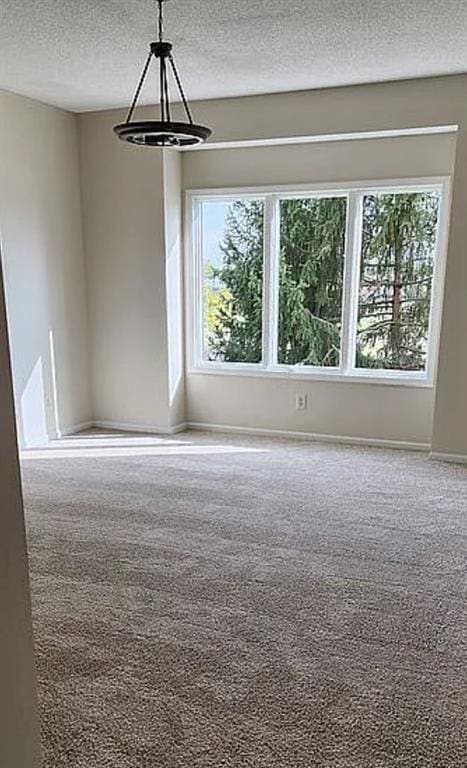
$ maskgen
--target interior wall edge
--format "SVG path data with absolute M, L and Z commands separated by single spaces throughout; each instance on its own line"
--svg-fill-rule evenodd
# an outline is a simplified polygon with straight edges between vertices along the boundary
M 65 427 L 60 429 L 59 439 L 65 437 L 71 436 L 87 430 L 93 428 L 95 424 L 93 420 L 89 420 L 75 425 L 69 425 Z
M 84 292 L 85 318 L 87 363 L 88 399 L 88 418 L 86 422 L 91 424 L 95 414 L 94 400 L 92 363 L 91 348 L 92 343 L 91 320 L 90 295 L 91 289 L 89 271 L 89 266 L 86 249 L 86 240 L 84 206 L 84 196 L 82 166 L 82 150 L 80 138 L 80 126 L 78 113 L 72 113 L 74 125 L 76 154 L 77 162 L 77 175 L 80 217 L 80 227 Z M 69 427 L 61 428 L 62 435 L 65 434 Z
M 4 298 L 2 265 L 0 260 L 0 502 L 1 506 L 0 523 L 0 631 L 0 719 L 1 727 L 0 750 L 0 765 L 4 768 L 40 768 L 40 732 L 34 663 L 33 637 L 26 537 L 17 444 L 10 350 L 7 328 L 7 319 Z

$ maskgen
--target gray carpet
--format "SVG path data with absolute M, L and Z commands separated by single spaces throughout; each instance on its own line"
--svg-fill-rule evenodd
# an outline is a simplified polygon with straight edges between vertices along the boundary
M 23 464 L 43 730 L 45 768 L 461 768 L 467 764 L 466 697 L 466 636 L 467 468 L 432 463 L 423 455 L 282 441 L 275 442 L 190 433 L 173 440 L 113 439 L 106 448 L 98 436 L 65 441 L 65 448 L 27 456 Z

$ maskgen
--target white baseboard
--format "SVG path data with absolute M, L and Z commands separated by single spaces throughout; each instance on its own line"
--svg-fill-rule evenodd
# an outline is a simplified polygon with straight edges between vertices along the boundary
M 57 436 L 58 439 L 76 434 L 92 428 L 94 425 L 94 421 L 87 421 L 74 425 L 65 427 L 60 429 Z
M 457 454 L 449 454 L 441 452 L 430 452 L 430 458 L 437 461 L 441 461 L 451 463 L 463 464 L 467 464 L 467 455 Z
M 124 432 L 132 432 L 148 434 L 173 435 L 188 430 L 251 435 L 336 444 L 363 446 L 429 453 L 429 458 L 436 461 L 467 465 L 467 455 L 459 454 L 450 454 L 442 452 L 430 452 L 430 445 L 426 443 L 388 440 L 383 439 L 313 433 L 285 430 L 257 428 L 229 425 L 198 422 L 184 422 L 172 427 L 163 427 L 158 425 L 99 420 L 84 422 L 61 429 L 58 438 L 70 436 L 94 428 L 106 429 Z
M 431 446 L 426 443 L 387 440 L 383 439 L 311 433 L 296 431 L 256 428 L 195 422 L 188 422 L 186 426 L 191 430 L 242 434 L 293 439 L 298 440 L 349 445 L 354 445 L 423 452 L 429 452 Z
M 259 428 L 198 422 L 184 422 L 172 427 L 168 427 L 152 424 L 147 424 L 102 420 L 83 422 L 84 423 L 62 429 L 60 436 L 65 437 L 93 428 L 106 429 L 125 432 L 133 432 L 146 434 L 173 435 L 186 430 L 241 434 L 256 436 L 272 437 L 334 444 L 353 445 L 422 452 L 430 452 L 430 445 L 426 443 L 388 440 L 377 438 L 369 438 L 352 436 L 311 433 L 297 431 Z M 431 453 L 429 458 L 454 463 L 467 463 L 467 456 L 438 453 Z
M 177 434 L 186 431 L 188 428 L 187 422 L 183 422 L 171 427 L 171 431 L 170 434 Z
M 151 424 L 132 423 L 102 420 L 98 420 L 93 422 L 92 426 L 96 428 L 113 430 L 125 432 L 133 432 L 149 434 L 169 435 L 174 435 L 187 429 L 187 424 L 183 423 L 170 427 Z

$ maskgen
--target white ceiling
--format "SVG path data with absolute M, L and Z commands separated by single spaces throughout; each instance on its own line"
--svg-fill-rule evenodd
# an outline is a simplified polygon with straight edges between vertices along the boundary
M 375 81 L 467 72 L 467 0 L 203 0 L 171 0 L 165 5 L 166 35 L 175 45 L 175 55 L 189 98 L 194 99 L 313 88 Z M 154 37 L 155 6 L 153 0 L 0 0 L 0 88 L 31 96 L 45 102 L 78 111 L 124 105 L 129 102 L 146 55 L 148 41 Z M 143 94 L 143 103 L 155 101 L 157 77 Z

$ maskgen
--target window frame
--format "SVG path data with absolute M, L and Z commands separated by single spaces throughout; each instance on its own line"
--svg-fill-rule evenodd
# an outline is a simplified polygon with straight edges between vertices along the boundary
M 204 374 L 270 377 L 279 378 L 426 387 L 433 387 L 436 379 L 448 236 L 451 189 L 451 176 L 392 179 L 330 183 L 201 189 L 188 189 L 185 196 L 185 274 L 187 369 L 189 374 Z M 426 370 L 420 372 L 380 369 L 355 368 L 362 230 L 362 203 L 364 195 L 428 191 L 440 193 L 440 203 L 431 297 Z M 347 201 L 347 216 L 345 238 L 342 307 L 342 325 L 340 366 L 335 368 L 314 366 L 279 364 L 277 360 L 279 285 L 277 277 L 280 254 L 280 200 L 298 197 L 345 197 Z M 262 363 L 235 363 L 203 360 L 203 304 L 201 203 L 223 200 L 264 199 L 264 257 Z

